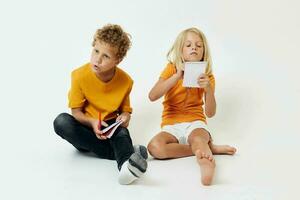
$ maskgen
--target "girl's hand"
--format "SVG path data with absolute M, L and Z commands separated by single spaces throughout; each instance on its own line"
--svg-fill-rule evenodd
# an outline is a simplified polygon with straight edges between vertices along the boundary
M 103 140 L 107 139 L 107 138 L 105 135 L 104 136 L 102 131 L 98 129 L 98 122 L 100 121 L 93 119 L 92 118 L 91 125 L 93 130 L 95 134 L 98 139 Z M 108 125 L 105 121 L 101 121 L 101 126 L 107 127 Z
M 124 122 L 122 123 L 121 126 L 126 127 L 128 127 L 131 116 L 130 113 L 126 112 L 121 113 L 117 118 L 116 121 L 121 120 Z
M 177 71 L 175 75 L 178 79 L 178 80 L 182 78 L 183 78 L 184 71 L 181 69 L 176 68 Z
M 198 81 L 198 86 L 199 84 L 200 88 L 203 88 L 205 92 L 208 92 L 211 88 L 210 82 L 209 78 L 207 74 L 201 74 L 198 78 L 197 83 Z

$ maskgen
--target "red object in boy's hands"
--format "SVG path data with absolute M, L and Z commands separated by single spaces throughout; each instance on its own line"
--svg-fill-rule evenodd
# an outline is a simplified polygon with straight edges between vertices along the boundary
M 98 121 L 98 129 L 101 130 L 101 112 L 99 112 Z

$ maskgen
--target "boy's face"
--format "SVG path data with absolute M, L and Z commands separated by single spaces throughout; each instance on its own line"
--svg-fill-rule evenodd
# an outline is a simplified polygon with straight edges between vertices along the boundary
M 119 60 L 116 55 L 117 51 L 117 48 L 113 47 L 110 45 L 106 43 L 98 41 L 96 41 L 92 51 L 91 57 L 91 61 L 90 61 L 92 69 L 96 74 L 100 74 L 103 72 L 108 72 L 108 71 L 113 69 L 119 62 Z
M 190 62 L 201 61 L 203 57 L 204 47 L 203 41 L 202 40 L 197 34 L 193 32 L 188 32 L 190 33 L 187 33 L 186 39 L 184 43 L 183 50 L 183 55 L 184 61 Z

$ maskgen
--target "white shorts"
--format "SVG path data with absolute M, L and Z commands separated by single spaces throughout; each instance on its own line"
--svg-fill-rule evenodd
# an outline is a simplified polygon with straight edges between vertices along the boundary
M 176 138 L 180 144 L 188 144 L 188 137 L 194 129 L 201 128 L 205 129 L 209 134 L 211 133 L 210 132 L 206 124 L 203 122 L 199 120 L 196 121 L 179 123 L 171 125 L 166 125 L 162 127 L 162 131 L 167 132 L 171 134 L 176 137 Z M 211 136 L 210 135 L 210 140 L 211 140 Z

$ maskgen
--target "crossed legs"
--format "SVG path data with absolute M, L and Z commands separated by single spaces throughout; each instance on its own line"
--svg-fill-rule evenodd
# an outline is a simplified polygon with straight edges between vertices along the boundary
M 201 175 L 201 181 L 203 185 L 210 185 L 212 181 L 215 169 L 215 161 L 212 154 L 225 154 L 232 155 L 236 152 L 235 148 L 228 145 L 214 145 L 210 140 L 209 133 L 204 129 L 198 128 L 193 130 L 189 136 L 188 141 L 189 145 L 183 144 L 179 144 L 175 136 L 169 133 L 165 132 L 161 132 L 158 134 L 149 142 L 148 147 L 149 152 L 154 158 L 161 159 L 176 158 L 185 157 L 189 156 L 196 155 L 197 161 L 200 167 Z

